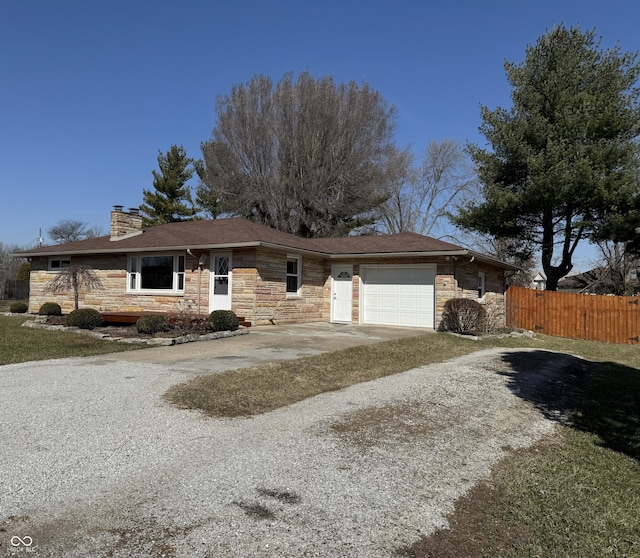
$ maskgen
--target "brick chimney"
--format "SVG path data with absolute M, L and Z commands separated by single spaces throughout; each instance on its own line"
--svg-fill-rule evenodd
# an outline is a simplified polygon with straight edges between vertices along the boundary
M 110 240 L 115 241 L 137 235 L 142 233 L 142 217 L 140 216 L 138 208 L 130 208 L 125 213 L 123 205 L 115 205 L 111 212 L 110 235 Z

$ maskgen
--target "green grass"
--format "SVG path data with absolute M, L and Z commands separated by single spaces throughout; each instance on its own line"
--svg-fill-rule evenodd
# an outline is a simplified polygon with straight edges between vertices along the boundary
M 497 533 L 484 540 L 482 556 L 498 556 L 524 558 L 574 556 L 578 557 L 605 556 L 625 557 L 640 556 L 640 421 L 640 371 L 618 364 L 592 365 L 585 380 L 585 388 L 577 402 L 574 427 L 562 427 L 562 443 L 548 443 L 510 458 L 497 469 L 493 480 L 497 497 L 487 506 L 487 498 L 480 503 L 487 511 L 486 524 L 499 524 L 501 533 L 517 531 L 521 536 L 507 542 Z
M 79 356 L 88 356 L 126 351 L 139 348 L 141 346 L 102 340 L 89 336 L 70 332 L 54 331 L 21 327 L 24 322 L 31 318 L 0 315 L 0 365 L 30 361 Z
M 640 366 L 640 358 L 637 347 L 620 346 L 602 343 L 584 342 L 551 337 L 492 339 L 477 341 L 449 335 L 431 332 L 422 336 L 399 339 L 376 344 L 356 347 L 258 367 L 212 375 L 205 375 L 170 389 L 166 396 L 169 401 L 183 408 L 199 409 L 212 416 L 236 416 L 260 414 L 324 392 L 340 389 L 359 383 L 402 372 L 418 366 L 443 361 L 486 348 L 499 347 L 525 347 L 568 352 L 596 360 L 608 359 L 613 350 L 620 361 Z
M 286 361 L 282 361 L 263 366 L 199 377 L 187 383 L 175 386 L 167 392 L 166 399 L 181 407 L 199 409 L 212 416 L 225 416 L 230 417 L 263 413 L 324 392 L 341 389 L 351 385 L 402 372 L 418 366 L 457 357 L 478 350 L 479 346 L 471 341 L 434 333 L 430 333 L 423 336 L 399 339 L 371 345 L 359 346 L 333 352 Z
M 564 428 L 562 444 L 550 444 L 537 453 L 528 452 L 508 461 L 496 471 L 494 480 L 499 496 L 492 507 L 492 515 L 508 530 L 526 526 L 528 533 L 506 546 L 500 536 L 486 541 L 483 556 L 525 557 L 582 556 L 640 556 L 640 520 L 637 513 L 640 508 L 640 463 L 631 457 L 606 449 L 597 435 Z

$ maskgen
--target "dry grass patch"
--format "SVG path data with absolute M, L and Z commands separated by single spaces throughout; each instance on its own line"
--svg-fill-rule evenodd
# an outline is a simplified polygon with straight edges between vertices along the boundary
M 325 392 L 342 389 L 349 386 L 405 371 L 423 365 L 453 358 L 478 350 L 478 345 L 449 335 L 430 333 L 422 336 L 400 339 L 287 361 L 281 361 L 263 366 L 199 377 L 187 383 L 175 386 L 168 391 L 165 397 L 171 402 L 183 408 L 200 409 L 212 416 L 228 417 L 252 415 L 267 412 Z
M 170 389 L 165 396 L 167 400 L 182 408 L 199 409 L 211 416 L 224 417 L 247 416 L 267 412 L 325 392 L 341 389 L 359 383 L 406 371 L 413 368 L 451 359 L 480 350 L 494 347 L 517 348 L 536 348 L 573 353 L 595 360 L 614 359 L 640 368 L 640 352 L 637 347 L 615 345 L 541 336 L 533 339 L 519 338 L 472 340 L 441 333 L 430 332 L 424 335 L 365 345 L 289 361 L 281 361 L 257 367 L 203 376 Z
M 343 416 L 341 420 L 329 424 L 329 431 L 340 440 L 364 451 L 370 448 L 384 444 L 394 444 L 413 443 L 417 440 L 425 439 L 445 428 L 451 427 L 453 418 L 448 417 L 436 416 L 432 408 L 431 412 L 420 402 L 407 401 L 378 407 L 370 407 L 357 410 Z

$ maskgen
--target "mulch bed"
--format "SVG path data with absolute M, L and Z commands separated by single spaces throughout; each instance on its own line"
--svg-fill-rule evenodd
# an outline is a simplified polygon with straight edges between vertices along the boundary
M 141 339 L 164 338 L 170 339 L 180 337 L 191 334 L 203 335 L 211 332 L 207 329 L 203 320 L 197 320 L 188 327 L 174 327 L 166 332 L 159 332 L 152 334 L 139 333 L 135 324 L 128 324 L 106 325 L 91 329 L 92 332 L 103 334 L 112 337 L 132 339 L 136 338 Z M 40 322 L 49 325 L 66 326 L 66 316 L 48 316 Z

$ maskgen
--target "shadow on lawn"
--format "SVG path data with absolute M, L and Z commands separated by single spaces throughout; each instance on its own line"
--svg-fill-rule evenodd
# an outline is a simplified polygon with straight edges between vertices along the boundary
M 541 351 L 505 353 L 502 358 L 511 371 L 499 372 L 509 378 L 509 386 L 519 397 L 536 405 L 547 417 L 577 429 L 595 434 L 600 438 L 603 446 L 640 460 L 640 370 L 611 362 L 591 362 L 570 355 Z

